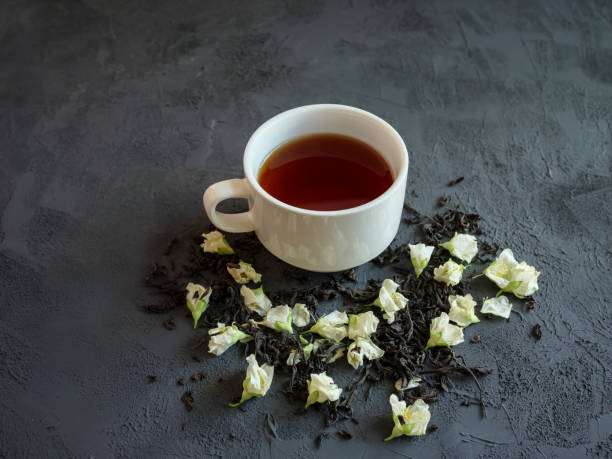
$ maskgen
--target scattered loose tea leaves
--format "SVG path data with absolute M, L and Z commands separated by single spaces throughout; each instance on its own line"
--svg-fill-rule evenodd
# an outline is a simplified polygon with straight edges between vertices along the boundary
M 337 432 L 336 430 L 336 435 L 340 438 L 344 440 L 349 440 L 353 438 L 353 435 L 347 431 L 345 430 L 338 430 Z
M 191 374 L 190 380 L 194 382 L 198 382 L 204 379 L 204 375 L 201 373 L 199 372 L 192 375 Z
M 184 378 L 179 378 L 176 382 L 177 385 L 180 386 L 184 386 L 185 383 Z
M 471 338 L 470 343 L 476 344 L 477 343 L 481 343 L 481 339 L 480 335 L 475 335 Z
M 430 217 L 405 204 L 405 223 L 418 226 L 423 242 L 436 247 L 428 266 L 418 278 L 403 262 L 410 259 L 408 243 L 389 248 L 374 261 L 381 266 L 391 265 L 398 274 L 392 279 L 399 284 L 399 292 L 409 300 L 410 307 L 396 313 L 394 324 L 382 320 L 371 338 L 385 353 L 381 359 L 367 362 L 355 372 L 354 380 L 344 389 L 341 397 L 336 403 L 313 407 L 324 415 L 327 426 L 344 419 L 358 422 L 353 416 L 351 405 L 360 389 L 366 398 L 374 385 L 384 379 L 409 381 L 418 374 L 430 374 L 438 382 L 425 384 L 401 394 L 408 404 L 419 398 L 428 403 L 435 402 L 440 391 L 453 391 L 453 376 L 470 375 L 481 392 L 477 402 L 485 409 L 478 377 L 492 372 L 487 367 L 467 367 L 462 357 L 447 348 L 426 348 L 431 320 L 449 310 L 448 296 L 465 294 L 463 285 L 449 286 L 433 280 L 433 268 L 448 260 L 448 253 L 436 246 L 441 242 L 449 239 L 456 233 L 482 235 L 478 214 L 462 212 L 457 206 Z M 318 349 L 306 360 L 298 334 L 278 333 L 265 327 L 258 327 L 249 319 L 261 320 L 245 308 L 238 288 L 227 272 L 226 263 L 233 264 L 246 257 L 253 261 L 264 248 L 252 233 L 233 236 L 232 246 L 237 248 L 240 254 L 220 257 L 216 254 L 203 253 L 199 245 L 202 241 L 200 229 L 190 229 L 171 241 L 162 261 L 153 265 L 146 278 L 147 284 L 158 291 L 163 298 L 159 305 L 146 305 L 145 310 L 152 313 L 166 312 L 185 304 L 185 286 L 189 282 L 206 282 L 213 290 L 210 300 L 211 306 L 200 319 L 200 328 L 214 328 L 218 322 L 236 324 L 254 339 L 244 346 L 245 355 L 255 352 L 259 360 L 275 366 L 277 372 L 288 374 L 289 380 L 284 392 L 288 397 L 304 401 L 310 375 L 328 370 L 329 361 L 344 344 L 321 340 Z M 273 303 L 292 305 L 298 302 L 305 303 L 315 321 L 320 303 L 339 298 L 344 302 L 348 313 L 364 312 L 372 308 L 380 317 L 380 309 L 366 306 L 378 296 L 381 280 L 371 279 L 361 288 L 355 287 L 356 277 L 352 270 L 322 278 L 292 267 L 285 267 L 284 275 L 301 283 L 302 287 L 266 291 Z M 193 338 L 193 359 L 199 363 L 201 354 L 207 350 L 208 335 Z M 479 240 L 480 250 L 476 260 L 496 255 L 498 246 Z M 276 439 L 276 423 L 270 414 L 266 419 L 265 432 Z M 189 412 L 193 407 L 193 397 L 186 391 L 181 399 Z M 291 366 L 285 364 L 291 352 L 296 351 L 299 362 Z M 323 432 L 315 440 L 316 447 L 330 434 Z M 182 386 L 185 382 L 181 377 L 176 383 Z
M 157 376 L 153 375 L 148 375 L 147 378 L 149 383 L 153 383 L 157 381 Z
M 163 325 L 165 329 L 171 331 L 175 329 L 175 324 L 174 320 L 170 318 L 163 321 Z

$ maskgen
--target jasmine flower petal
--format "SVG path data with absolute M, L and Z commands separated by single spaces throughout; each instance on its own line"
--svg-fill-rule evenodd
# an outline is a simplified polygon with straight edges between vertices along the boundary
M 405 378 L 401 378 L 396 381 L 394 385 L 395 389 L 399 392 L 400 391 L 409 390 L 414 388 L 419 387 L 422 380 L 421 378 L 414 376 L 416 377 L 413 377 L 408 381 L 406 385 L 403 384 L 407 381 L 406 380 Z
M 293 308 L 293 322 L 296 326 L 300 327 L 304 327 L 310 323 L 310 313 L 308 309 L 305 304 L 300 303 L 296 303 Z
M 354 340 L 359 337 L 364 338 L 369 338 L 371 334 L 375 333 L 377 327 L 379 323 L 379 320 L 371 310 L 360 314 L 349 314 L 348 335 L 349 339 Z
M 480 312 L 490 314 L 508 319 L 511 313 L 512 305 L 506 296 L 502 295 L 495 298 L 491 298 L 484 301 Z

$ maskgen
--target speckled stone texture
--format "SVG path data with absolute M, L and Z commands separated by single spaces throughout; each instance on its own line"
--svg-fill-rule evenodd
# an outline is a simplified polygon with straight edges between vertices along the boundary
M 612 5 L 606 1 L 434 1 L 405 3 L 391 0 L 325 2 L 320 0 L 276 2 L 198 1 L 185 2 L 4 0 L 0 8 L 0 457 L 275 457 L 604 457 L 612 452 L 612 316 L 609 299 L 612 283 Z M 393 426 L 387 401 L 390 385 L 379 385 L 354 408 L 361 424 L 345 426 L 355 437 L 347 442 L 332 435 L 317 451 L 312 440 L 322 429 L 321 413 L 294 414 L 299 405 L 287 403 L 278 380 L 267 397 L 247 404 L 244 413 L 225 406 L 239 392 L 245 366 L 238 347 L 219 357 L 192 361 L 191 343 L 206 331 L 193 331 L 182 310 L 166 315 L 146 315 L 139 306 L 153 298 L 141 282 L 147 265 L 156 260 L 170 236 L 191 227 L 209 227 L 200 203 L 204 187 L 218 180 L 241 176 L 241 155 L 248 137 L 264 120 L 290 107 L 319 102 L 343 103 L 369 110 L 390 122 L 404 138 L 411 154 L 407 199 L 422 212 L 433 212 L 437 198 L 447 190 L 458 204 L 481 213 L 488 236 L 542 270 L 536 308 L 530 312 L 517 300 L 510 321 L 485 319 L 465 331 L 468 339 L 479 333 L 483 343 L 457 346 L 469 363 L 492 366 L 493 374 L 482 379 L 489 417 L 482 421 L 477 406 L 460 406 L 463 395 L 476 393 L 472 381 L 463 378 L 430 409 L 438 430 L 421 438 L 381 442 Z M 284 285 L 283 265 L 264 253 L 256 264 L 270 285 Z M 206 375 L 202 382 L 187 384 L 194 397 L 194 411 L 187 412 L 179 400 L 185 388 L 175 382 L 198 371 Z M 279 439 L 264 436 L 264 414 L 272 413 L 279 424 Z M 381 270 L 368 264 L 356 270 L 359 282 L 384 276 Z M 481 278 L 473 287 L 489 295 L 495 290 Z M 534 324 L 541 324 L 543 337 L 538 342 L 529 334 Z M 176 330 L 167 332 L 160 323 L 173 316 Z M 467 179 L 450 190 L 444 184 L 460 175 Z M 351 373 L 341 363 L 336 376 L 341 380 Z M 397 241 L 413 237 L 404 226 Z

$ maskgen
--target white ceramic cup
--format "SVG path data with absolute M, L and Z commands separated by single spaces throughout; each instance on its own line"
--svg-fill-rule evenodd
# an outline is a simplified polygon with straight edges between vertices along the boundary
M 382 119 L 364 110 L 342 105 L 319 104 L 298 107 L 276 115 L 258 128 L 247 142 L 243 162 L 246 178 L 221 181 L 208 187 L 203 196 L 204 207 L 211 222 L 223 232 L 245 232 L 254 231 L 261 242 L 273 255 L 290 264 L 307 270 L 319 272 L 334 272 L 358 266 L 376 257 L 391 243 L 399 228 L 404 200 L 409 160 L 405 144 L 395 129 Z M 268 194 L 257 182 L 259 170 L 268 156 L 280 146 L 295 138 L 316 133 L 333 133 L 351 136 L 369 144 L 382 154 L 391 168 L 394 180 L 390 188 L 374 200 L 354 208 L 331 211 L 318 211 L 299 208 L 285 203 Z M 237 214 L 217 213 L 216 208 L 221 201 L 231 198 L 247 198 L 249 203 L 249 211 Z

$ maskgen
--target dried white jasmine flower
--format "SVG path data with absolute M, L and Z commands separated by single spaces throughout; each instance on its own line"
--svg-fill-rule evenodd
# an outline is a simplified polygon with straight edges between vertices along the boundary
M 511 249 L 504 249 L 500 254 L 496 260 L 483 271 L 483 274 L 501 288 L 500 292 L 508 292 L 513 293 L 516 297 L 521 298 L 532 295 L 539 288 L 537 280 L 540 274 L 533 266 L 527 265 L 525 261 L 518 263 L 515 259 Z
M 244 342 L 250 341 L 253 337 L 243 332 L 234 324 L 230 326 L 226 326 L 222 323 L 218 323 L 216 328 L 210 329 L 208 333 L 211 336 L 209 342 L 209 352 L 217 356 L 222 354 L 233 345 L 239 341 Z
M 383 280 L 383 282 L 377 299 L 371 304 L 381 308 L 384 312 L 383 316 L 389 324 L 393 323 L 395 319 L 395 313 L 400 310 L 405 308 L 408 301 L 401 293 L 397 292 L 399 285 L 390 279 Z
M 310 323 L 310 313 L 308 309 L 305 304 L 300 303 L 296 303 L 293 308 L 293 322 L 296 326 L 300 327 L 304 327 Z
M 264 319 L 260 324 L 272 329 L 278 332 L 285 331 L 289 333 L 293 333 L 292 326 L 292 309 L 286 305 L 282 305 L 269 309 Z
M 449 324 L 449 317 L 446 313 L 442 312 L 439 317 L 433 319 L 430 328 L 430 337 L 427 344 L 427 348 L 438 346 L 451 346 L 464 342 L 464 336 L 461 328 L 455 325 Z
M 476 237 L 472 235 L 455 233 L 454 237 L 442 244 L 440 246 L 446 249 L 454 256 L 468 263 L 470 263 L 473 258 L 478 252 Z
M 265 395 L 269 389 L 274 375 L 274 367 L 268 364 L 259 365 L 254 354 L 250 354 L 246 359 L 249 365 L 248 366 L 245 380 L 243 382 L 243 390 L 241 400 L 237 403 L 229 405 L 234 407 L 253 397 L 261 397 Z
M 323 316 L 318 319 L 314 326 L 304 333 L 315 333 L 325 338 L 338 342 L 342 341 L 346 337 L 348 332 L 347 329 L 348 317 L 345 312 L 333 311 L 333 312 Z
M 238 265 L 231 263 L 227 263 L 227 269 L 228 273 L 232 276 L 235 281 L 240 284 L 245 284 L 251 281 L 255 283 L 259 283 L 261 281 L 262 275 L 256 272 L 252 265 L 241 260 Z
M 199 284 L 189 282 L 186 288 L 187 292 L 186 301 L 187 306 L 191 312 L 194 320 L 194 330 L 197 326 L 198 320 L 208 307 L 210 296 L 212 292 L 212 288 L 206 288 Z
M 325 372 L 318 374 L 311 374 L 311 378 L 307 385 L 309 395 L 306 404 L 306 408 L 315 403 L 323 403 L 327 401 L 336 401 L 340 396 L 342 389 L 336 385 L 331 377 L 327 376 Z
M 348 339 L 354 340 L 359 337 L 368 339 L 371 334 L 375 333 L 376 330 L 379 323 L 379 320 L 371 310 L 360 314 L 349 314 L 348 335 Z
M 355 341 L 350 344 L 348 348 L 347 359 L 349 364 L 356 369 L 363 364 L 364 357 L 370 360 L 380 359 L 384 354 L 384 351 L 377 346 L 368 338 L 364 338 L 358 337 Z
M 261 316 L 265 316 L 272 306 L 271 300 L 267 297 L 263 291 L 263 285 L 256 289 L 251 289 L 243 285 L 241 288 L 240 292 L 243 297 L 246 308 L 251 312 L 255 312 Z
M 450 295 L 448 299 L 450 306 L 449 319 L 462 327 L 465 327 L 471 324 L 481 322 L 475 314 L 475 309 L 476 303 L 473 299 L 471 293 L 464 296 L 458 295 Z
M 422 243 L 419 243 L 415 245 L 409 245 L 410 251 L 411 261 L 415 270 L 416 276 L 418 278 L 428 264 L 432 254 L 434 250 L 434 246 L 428 246 Z
M 202 237 L 204 238 L 204 242 L 200 245 L 205 253 L 206 252 L 217 253 L 221 255 L 227 255 L 234 254 L 235 252 L 228 243 L 224 235 L 218 231 L 213 231 L 209 233 L 202 233 Z
M 389 400 L 393 413 L 394 427 L 390 436 L 385 439 L 386 442 L 396 437 L 404 435 L 409 436 L 416 436 L 425 434 L 427 426 L 431 416 L 428 405 L 422 400 L 418 399 L 411 405 L 408 408 L 405 401 L 400 401 L 396 395 L 392 394 Z
M 451 286 L 455 286 L 461 281 L 462 277 L 462 273 L 465 268 L 465 266 L 459 264 L 449 259 L 446 263 L 434 269 L 434 280 L 444 283 Z

